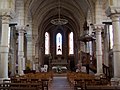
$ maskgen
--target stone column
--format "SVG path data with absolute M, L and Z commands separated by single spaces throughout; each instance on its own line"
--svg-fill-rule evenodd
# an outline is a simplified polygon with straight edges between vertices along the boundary
M 109 56 L 109 52 L 108 54 L 109 48 L 109 30 L 108 32 L 109 28 L 109 24 L 106 24 L 105 26 L 105 30 L 104 34 L 105 32 L 104 43 L 104 48 L 103 46 L 104 52 L 104 62 L 103 60 L 104 65 L 109 66 L 109 57 L 108 59 Z
M 94 56 L 93 55 L 93 51 L 94 53 L 93 48 L 93 42 L 94 40 L 90 41 L 89 42 L 89 51 L 90 55 Z M 89 24 L 89 35 L 92 36 L 93 36 L 93 24 Z
M 33 45 L 32 41 L 32 37 L 29 33 L 28 35 L 28 31 L 26 37 L 27 35 L 27 61 L 28 61 L 32 62 L 30 64 L 31 68 L 30 66 L 31 70 L 33 67 L 33 60 L 35 59 L 32 59 L 32 48 L 33 50 L 32 46 L 33 48 L 32 44 Z
M 88 42 L 86 42 L 86 53 L 90 53 L 90 41 Z
M 25 62 L 24 64 L 25 60 L 25 56 L 24 58 L 25 54 L 24 49 L 24 40 L 25 26 L 25 17 L 24 19 L 25 15 L 25 10 L 24 12 L 25 8 L 24 6 L 25 6 L 24 0 L 16 0 L 16 5 L 19 5 L 17 6 L 16 7 L 16 14 L 18 19 L 17 26 L 18 24 L 17 29 L 19 33 L 18 40 L 18 74 L 21 75 L 23 74 L 23 69 L 25 69 Z
M 10 52 L 9 52 L 11 57 L 9 63 L 11 67 L 10 68 L 10 72 L 11 72 L 10 76 L 14 76 L 16 73 L 16 48 L 17 50 L 16 43 L 16 37 L 18 36 L 15 35 L 16 31 L 15 25 L 13 24 L 11 24 L 10 27 L 11 28 L 10 31 Z
M 113 62 L 114 66 L 113 64 L 114 68 L 114 78 L 120 78 L 120 15 L 116 14 L 112 15 L 111 16 L 113 27 L 113 56 L 114 64 Z
M 102 61 L 102 39 L 101 34 L 103 27 L 102 23 L 101 25 L 95 25 L 95 27 L 96 31 L 95 29 L 96 35 L 96 52 L 97 66 L 97 74 L 95 75 L 98 75 L 103 74 Z
M 23 75 L 23 70 L 25 70 L 25 63 L 24 50 L 24 37 L 25 29 L 23 25 L 23 27 L 21 26 L 19 27 L 18 25 L 18 30 L 19 34 L 18 39 L 18 73 L 19 75 Z
M 9 46 L 8 48 L 9 44 L 9 24 L 10 16 L 9 15 L 6 15 L 2 16 L 2 29 L 1 40 L 0 53 L 1 54 L 0 57 L 0 81 L 4 79 L 7 79 L 8 77 L 8 58 Z
M 111 78 L 111 82 L 114 82 L 115 80 L 115 83 L 111 83 L 114 84 L 116 84 L 117 81 L 117 85 L 119 83 L 120 86 L 120 7 L 116 6 L 110 6 L 110 7 L 106 9 L 106 15 L 112 19 L 113 31 L 113 65 L 114 69 L 113 67 L 114 71 L 114 75 L 112 79 Z M 114 5 L 115 3 L 116 2 L 117 3 L 115 0 Z

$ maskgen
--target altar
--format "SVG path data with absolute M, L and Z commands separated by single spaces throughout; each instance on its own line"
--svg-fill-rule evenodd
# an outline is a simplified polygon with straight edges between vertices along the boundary
M 68 68 L 68 64 L 67 60 L 63 59 L 60 57 L 53 59 L 50 64 L 51 71 L 52 70 L 55 72 L 60 71 L 58 70 L 65 72 Z
M 67 67 L 63 66 L 53 66 L 52 69 L 53 72 L 56 73 L 66 73 L 67 71 Z

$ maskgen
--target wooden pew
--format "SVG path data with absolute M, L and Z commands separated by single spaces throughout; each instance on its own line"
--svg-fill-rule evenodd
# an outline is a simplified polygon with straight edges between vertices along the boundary
M 0 90 L 9 90 L 10 86 L 10 83 L 0 83 Z
M 28 85 L 28 83 L 31 84 L 36 83 L 41 83 L 39 87 L 43 90 L 45 89 L 46 90 L 47 89 L 48 90 L 48 87 L 49 83 L 48 85 L 49 81 L 51 81 L 53 77 L 53 76 L 52 72 L 46 72 L 44 73 L 37 73 L 33 74 L 33 73 L 26 74 L 22 76 L 16 77 L 12 77 L 11 80 L 11 88 L 15 88 L 20 87 L 20 88 L 25 87 L 26 89 L 26 85 L 28 87 L 27 83 Z M 32 86 L 29 85 L 29 86 L 30 87 Z M 23 84 L 20 84 L 21 83 Z M 22 85 L 24 86 L 21 86 Z
M 42 81 L 41 83 L 1 83 L 0 86 L 0 90 L 44 90 L 42 85 Z
M 10 85 L 10 89 L 13 90 L 42 90 L 42 85 L 39 83 L 11 83 Z
M 98 85 L 94 86 L 88 86 L 87 85 L 86 90 L 120 90 L 120 86 L 113 86 L 101 85 Z
M 48 83 L 49 79 L 41 79 L 42 83 L 42 90 L 48 90 Z
M 82 79 L 75 79 L 74 82 L 75 80 L 74 86 L 74 90 L 80 90 L 78 89 L 83 90 L 84 90 L 85 86 L 84 80 Z

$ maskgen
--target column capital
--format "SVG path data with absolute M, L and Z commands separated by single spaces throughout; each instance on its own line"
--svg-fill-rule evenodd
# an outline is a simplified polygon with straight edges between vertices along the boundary
M 105 14 L 109 17 L 112 17 L 110 16 L 116 14 L 120 16 L 120 7 L 117 7 L 111 6 L 107 8 L 105 13 L 107 13 Z
M 104 28 L 104 24 L 95 24 L 94 27 L 95 31 L 98 32 L 102 32 L 102 31 Z
M 110 16 L 112 20 L 112 22 L 119 22 L 120 14 L 113 14 Z
M 9 24 L 10 19 L 10 15 L 2 15 L 1 21 L 2 19 L 2 24 Z
M 0 15 L 10 15 L 10 9 L 0 9 Z
M 24 25 L 20 25 L 15 27 L 17 28 L 17 29 L 19 33 L 26 33 L 26 26 Z
M 14 11 L 9 8 L 10 9 L 0 9 L 0 16 L 8 16 L 12 18 L 14 18 L 16 14 L 15 13 Z
M 2 24 L 9 24 L 9 20 L 11 19 L 10 10 L 8 9 L 1 9 L 0 11 L 0 15 L 2 20 Z

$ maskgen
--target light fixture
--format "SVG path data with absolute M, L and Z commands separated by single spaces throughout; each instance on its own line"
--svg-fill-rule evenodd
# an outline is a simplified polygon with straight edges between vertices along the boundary
M 60 4 L 60 0 L 59 0 L 58 4 L 59 2 L 58 10 L 59 10 L 58 14 L 58 18 L 56 19 L 51 20 L 51 23 L 55 25 L 64 25 L 68 23 L 68 20 L 64 19 L 60 17 L 60 7 L 61 9 Z

